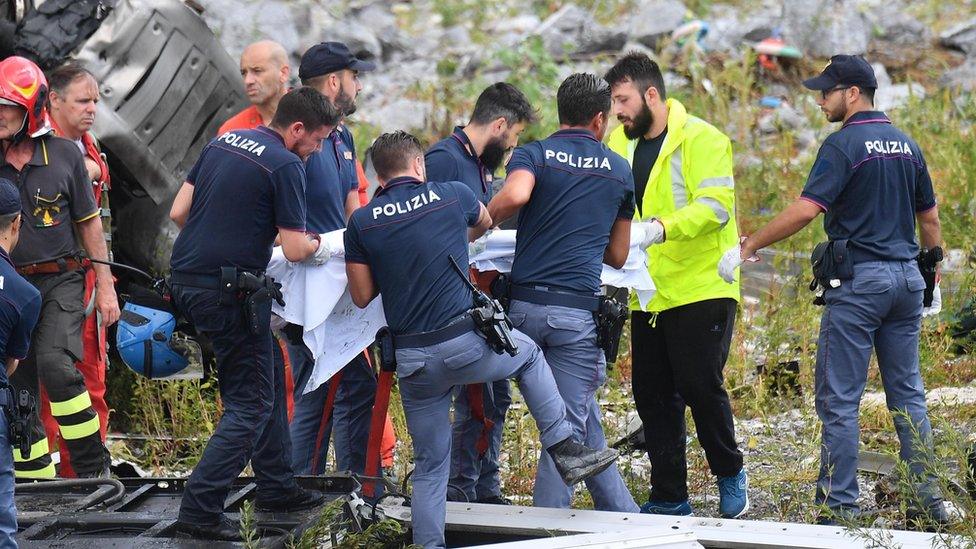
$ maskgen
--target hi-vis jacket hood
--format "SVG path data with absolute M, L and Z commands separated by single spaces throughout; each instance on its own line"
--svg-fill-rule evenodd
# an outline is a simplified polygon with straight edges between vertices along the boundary
M 635 221 L 660 220 L 665 227 L 666 242 L 649 247 L 649 271 L 658 291 L 645 309 L 652 313 L 709 299 L 728 298 L 740 300 L 739 280 L 730 285 L 718 276 L 717 265 L 724 251 L 738 244 L 738 233 L 736 225 L 732 150 L 729 138 L 707 122 L 688 114 L 683 105 L 674 99 L 668 99 L 667 135 L 657 159 L 650 172 L 641 207 L 635 215 Z M 608 137 L 608 147 L 632 163 L 637 140 L 627 139 L 622 126 L 616 128 Z M 632 298 L 631 309 L 640 310 L 640 305 Z

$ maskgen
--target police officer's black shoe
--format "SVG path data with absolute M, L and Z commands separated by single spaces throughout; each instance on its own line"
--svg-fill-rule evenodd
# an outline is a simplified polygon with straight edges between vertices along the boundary
M 283 513 L 300 511 L 310 509 L 318 506 L 324 503 L 326 499 L 325 493 L 313 490 L 306 490 L 299 487 L 294 491 L 272 498 L 264 498 L 259 495 L 255 502 L 255 507 L 258 511 L 267 512 L 279 512 Z
M 178 537 L 187 537 L 195 539 L 226 541 L 241 541 L 240 526 L 239 522 L 234 521 L 222 514 L 219 520 L 216 524 L 205 524 L 191 523 L 178 520 L 173 525 L 173 533 Z
M 485 504 L 502 505 L 512 505 L 512 501 L 500 495 L 495 495 L 477 499 L 473 503 Z
M 578 443 L 570 437 L 547 449 L 553 461 L 555 467 L 566 484 L 572 486 L 603 471 L 612 465 L 619 456 L 619 452 L 611 448 L 606 448 L 602 450 L 595 450 Z
M 909 507 L 906 513 L 906 519 L 911 530 L 913 526 L 921 529 L 934 532 L 961 521 L 965 518 L 965 512 L 950 502 L 942 500 L 935 503 L 926 509 L 920 509 L 916 507 Z

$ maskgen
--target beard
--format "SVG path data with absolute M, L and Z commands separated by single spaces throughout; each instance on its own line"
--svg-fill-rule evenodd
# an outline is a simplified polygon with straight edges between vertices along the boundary
M 483 165 L 493 174 L 500 166 L 507 150 L 504 144 L 505 142 L 502 138 L 498 137 L 489 139 L 479 157 Z
M 828 122 L 834 123 L 843 121 L 847 114 L 847 107 L 845 104 L 843 107 L 837 110 L 833 111 L 825 111 Z
M 633 119 L 630 127 L 624 124 L 624 132 L 626 137 L 631 140 L 636 139 L 647 134 L 649 131 L 653 122 L 653 116 L 646 102 L 642 100 L 643 104 L 641 112 Z
M 344 116 L 348 116 L 354 113 L 357 108 L 354 97 L 344 91 L 341 88 L 335 100 L 335 106 Z

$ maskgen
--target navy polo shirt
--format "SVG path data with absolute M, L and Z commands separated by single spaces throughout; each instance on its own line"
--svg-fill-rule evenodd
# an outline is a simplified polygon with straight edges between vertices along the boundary
M 306 222 L 305 181 L 304 165 L 300 158 L 286 148 L 280 134 L 262 125 L 256 129 L 227 132 L 209 143 L 187 177 L 187 181 L 194 189 L 188 218 L 174 245 L 170 267 L 176 271 L 203 274 L 217 274 L 221 266 L 232 266 L 249 270 L 264 270 L 270 259 L 274 241 L 279 229 L 304 231 Z
M 479 158 L 471 152 L 473 147 L 462 127 L 458 126 L 454 130 L 452 135 L 434 144 L 427 152 L 425 156 L 426 171 L 428 181 L 460 181 L 469 187 L 481 203 L 487 204 L 490 197 L 492 174 L 481 162 Z
M 0 347 L 3 353 L 3 359 L 12 358 L 23 360 L 28 354 L 32 333 L 39 316 L 41 304 L 41 296 L 39 290 L 18 274 L 7 252 L 0 247 Z M 0 382 L 7 383 L 6 368 L 0 368 Z
M 367 205 L 355 211 L 344 234 L 345 262 L 368 264 L 381 294 L 387 322 L 394 334 L 418 333 L 439 329 L 472 307 L 472 293 L 451 266 L 449 255 L 464 269 L 468 265 L 467 228 L 477 224 L 481 206 L 470 189 L 458 182 L 423 182 L 410 178 L 403 177 L 390 180 Z
M 340 124 L 323 142 L 321 150 L 311 155 L 306 162 L 306 197 L 308 209 L 306 222 L 308 230 L 319 234 L 341 229 L 346 226 L 345 205 L 349 192 L 358 189 L 358 179 L 355 161 L 355 151 L 352 133 L 344 126 Z
M 524 169 L 535 175 L 535 184 L 530 200 L 520 211 L 514 261 L 511 277 L 513 283 L 521 285 L 543 285 L 554 289 L 593 294 L 599 290 L 603 259 L 612 226 L 617 218 L 633 219 L 635 207 L 633 174 L 629 163 L 596 139 L 592 133 L 581 129 L 559 130 L 546 139 L 516 148 L 507 167 L 508 175 Z
M 825 211 L 824 228 L 830 240 L 850 240 L 855 261 L 915 259 L 919 251 L 915 228 L 916 213 L 933 208 L 936 202 L 932 184 L 922 152 L 914 141 L 892 125 L 884 112 L 868 111 L 852 115 L 841 129 L 829 136 L 822 145 L 800 197 L 815 204 Z

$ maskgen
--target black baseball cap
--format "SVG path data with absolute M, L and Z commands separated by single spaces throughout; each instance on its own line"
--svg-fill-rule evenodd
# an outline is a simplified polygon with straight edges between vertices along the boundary
M 841 85 L 856 86 L 863 88 L 877 88 L 878 86 L 874 71 L 870 64 L 860 55 L 834 55 L 830 60 L 827 65 L 819 76 L 803 81 L 805 87 L 812 90 L 828 90 Z
M 345 44 L 338 42 L 322 42 L 308 49 L 302 56 L 299 69 L 299 79 L 307 79 L 345 69 L 350 69 L 362 72 L 376 69 L 375 63 L 356 58 Z
M 0 215 L 7 215 L 21 212 L 21 203 L 19 191 L 12 181 L 4 178 L 0 178 Z

